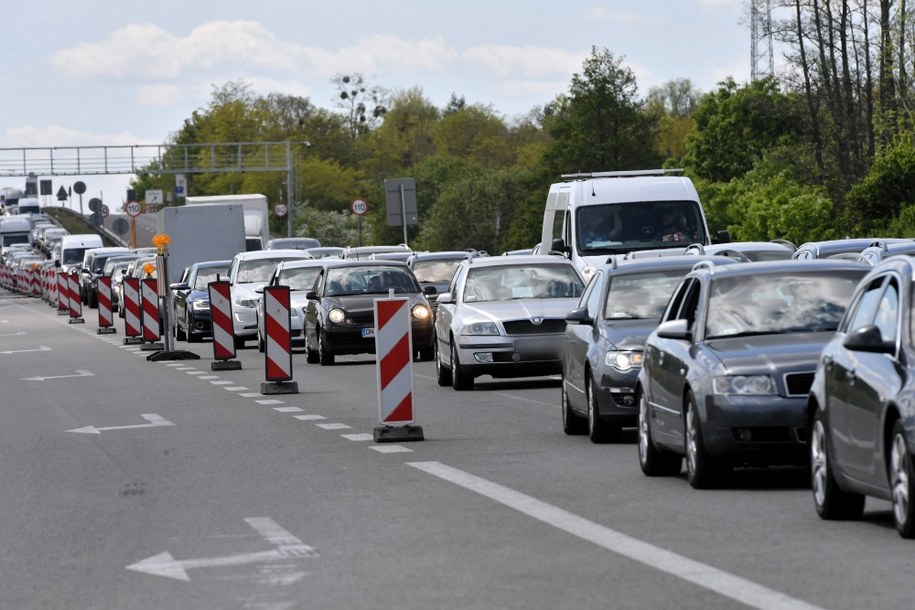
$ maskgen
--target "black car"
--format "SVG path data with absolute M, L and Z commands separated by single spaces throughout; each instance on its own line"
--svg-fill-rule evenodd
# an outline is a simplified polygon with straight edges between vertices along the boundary
M 170 286 L 172 297 L 172 321 L 175 339 L 191 342 L 199 342 L 205 337 L 212 336 L 212 328 L 208 284 L 219 279 L 227 280 L 230 261 L 222 260 L 196 263 L 186 268 L 178 282 Z
M 645 475 L 673 475 L 680 471 L 682 454 L 686 456 L 688 482 L 695 488 L 715 487 L 734 466 L 805 465 L 807 457 L 806 404 L 820 352 L 835 332 L 858 283 L 869 269 L 862 264 L 828 260 L 755 262 L 724 266 L 701 265 L 686 275 L 675 290 L 658 327 L 648 336 L 637 391 L 639 399 L 639 462 Z
M 645 340 L 658 323 L 670 296 L 681 278 L 701 261 L 722 264 L 736 263 L 735 259 L 724 256 L 691 256 L 655 257 L 619 263 L 614 257 L 609 265 L 597 267 L 577 307 L 567 314 L 565 336 L 568 344 L 562 358 L 562 390 L 561 397 L 563 430 L 567 434 L 587 433 L 594 443 L 618 439 L 622 426 L 635 426 L 638 412 L 635 390 L 641 365 Z
M 860 282 L 837 332 L 822 352 L 808 400 L 807 424 L 810 429 L 810 455 L 813 497 L 817 512 L 823 519 L 856 519 L 862 517 L 866 495 L 890 501 L 897 531 L 905 538 L 915 538 L 915 471 L 911 462 L 915 449 L 915 341 L 912 315 L 915 260 L 908 256 L 895 256 L 882 261 Z
M 411 270 L 403 263 L 394 261 L 328 260 L 318 275 L 314 289 L 306 294 L 307 302 L 305 318 L 305 345 L 307 362 L 333 365 L 336 355 L 375 353 L 374 326 L 374 300 L 388 297 L 389 290 L 393 289 L 396 297 L 410 298 L 413 350 L 422 359 L 431 359 L 433 354 L 433 319 L 430 306 Z

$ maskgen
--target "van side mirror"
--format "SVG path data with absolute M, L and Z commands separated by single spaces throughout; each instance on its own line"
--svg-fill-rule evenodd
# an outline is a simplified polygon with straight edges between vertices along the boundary
M 730 234 L 728 230 L 719 230 L 717 234 L 717 239 L 714 241 L 717 243 L 730 243 L 731 239 Z
M 569 250 L 562 238 L 554 238 L 551 243 L 551 251 L 555 252 L 568 253 Z

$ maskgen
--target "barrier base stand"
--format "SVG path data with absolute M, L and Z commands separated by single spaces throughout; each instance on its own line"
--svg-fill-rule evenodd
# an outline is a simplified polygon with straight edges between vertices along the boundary
M 389 442 L 405 442 L 420 441 L 424 440 L 423 430 L 421 426 L 413 425 L 405 425 L 403 426 L 378 426 L 374 428 L 373 435 L 374 442 L 378 443 Z
M 165 347 L 163 343 L 155 342 L 151 342 L 149 343 L 145 343 L 140 346 L 140 351 L 164 351 Z
M 135 345 L 143 343 L 143 339 L 139 337 L 127 337 L 123 339 L 123 344 L 128 345 Z
M 211 370 L 215 371 L 222 370 L 241 370 L 242 366 L 241 362 L 237 360 L 220 360 L 211 362 Z
M 70 324 L 82 324 L 86 321 L 85 320 L 81 318 L 72 318 L 67 322 Z
M 147 361 L 160 361 L 183 360 L 197 360 L 201 357 L 196 353 L 184 350 L 175 350 L 171 351 L 161 350 L 147 356 Z
M 298 394 L 298 389 L 297 382 L 293 381 L 289 381 L 285 382 L 266 382 L 261 384 L 261 394 L 267 395 L 282 394 Z
M 116 328 L 112 327 L 101 327 L 97 329 L 97 334 L 115 334 L 116 332 Z

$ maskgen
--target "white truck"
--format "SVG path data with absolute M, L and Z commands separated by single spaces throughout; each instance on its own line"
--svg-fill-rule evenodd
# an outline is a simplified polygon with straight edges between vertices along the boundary
M 596 267 L 605 263 L 611 255 L 626 255 L 640 251 L 651 255 L 682 254 L 689 245 L 695 243 L 709 245 L 711 240 L 703 209 L 694 185 L 688 177 L 669 175 L 682 170 L 637 170 L 563 175 L 563 182 L 551 185 L 547 199 L 542 223 L 541 246 L 543 251 L 558 251 L 570 258 L 587 283 Z M 717 241 L 730 241 L 727 232 L 720 232 Z
M 259 194 L 242 194 L 238 195 L 202 196 L 186 197 L 187 206 L 206 204 L 237 204 L 242 206 L 244 210 L 244 219 L 246 243 L 245 251 L 263 250 L 270 239 L 269 228 L 269 208 L 266 196 Z
M 16 215 L 12 216 L 5 216 L 0 219 L 0 245 L 5 253 L 8 247 L 14 244 L 25 244 L 32 245 L 32 229 L 29 217 L 28 215 Z
M 245 209 L 239 204 L 225 203 L 226 204 L 164 207 L 157 213 L 157 232 L 166 234 L 170 237 L 167 277 L 168 286 L 178 282 L 184 269 L 194 263 L 217 260 L 231 260 L 237 253 L 245 251 Z

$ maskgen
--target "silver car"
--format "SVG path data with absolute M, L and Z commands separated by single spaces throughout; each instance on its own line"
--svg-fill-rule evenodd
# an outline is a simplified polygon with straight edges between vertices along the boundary
M 447 291 L 437 297 L 438 311 L 435 323 L 435 360 L 438 384 L 442 386 L 452 385 L 456 391 L 473 389 L 475 376 L 488 375 L 499 378 L 526 377 L 561 373 L 561 350 L 563 346 L 567 312 L 575 307 L 584 289 L 583 282 L 570 260 L 555 256 L 520 255 L 509 257 L 480 257 L 463 261 L 455 272 Z

